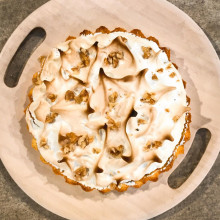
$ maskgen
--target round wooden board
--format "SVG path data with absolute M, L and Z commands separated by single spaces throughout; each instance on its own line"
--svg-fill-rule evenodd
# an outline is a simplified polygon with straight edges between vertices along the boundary
M 220 145 L 220 119 L 219 115 L 220 105 L 220 71 L 219 60 L 209 40 L 198 26 L 185 14 L 177 8 L 164 0 L 144 0 L 136 1 L 130 0 L 124 1 L 110 0 L 94 1 L 84 0 L 79 1 L 73 0 L 54 0 L 47 3 L 38 9 L 22 22 L 14 32 L 4 47 L 0 55 L 0 65 L 1 73 L 0 90 L 1 94 L 0 99 L 1 106 L 0 113 L 0 132 L 1 139 L 0 152 L 1 158 L 7 170 L 18 185 L 34 200 L 47 209 L 61 216 L 71 219 L 124 219 L 145 219 L 153 217 L 166 211 L 185 199 L 202 181 L 211 168 L 218 154 Z M 26 128 L 23 110 L 27 103 L 27 93 L 31 84 L 32 74 L 40 69 L 37 59 L 40 55 L 46 55 L 51 47 L 64 40 L 69 35 L 77 36 L 82 30 L 87 29 L 94 31 L 100 24 L 112 29 L 119 26 L 131 31 L 134 27 L 140 29 L 147 36 L 153 35 L 160 40 L 161 45 L 171 48 L 171 59 L 179 66 L 179 70 L 187 84 L 187 92 L 191 99 L 192 117 L 192 136 L 191 141 L 185 145 L 185 155 L 191 145 L 195 132 L 202 127 L 208 128 L 212 134 L 211 140 L 203 156 L 195 170 L 183 185 L 177 189 L 172 189 L 167 185 L 167 180 L 172 170 L 161 175 L 158 182 L 149 182 L 139 189 L 131 188 L 124 193 L 113 192 L 103 195 L 97 191 L 85 192 L 78 186 L 73 186 L 65 183 L 62 177 L 54 175 L 49 166 L 40 163 L 39 154 L 31 148 L 31 137 Z M 3 81 L 4 74 L 11 59 L 21 42 L 32 29 L 39 26 L 43 27 L 47 34 L 46 39 L 32 55 L 26 65 L 19 82 L 15 88 L 7 88 Z M 174 164 L 174 169 L 185 158 L 181 155 Z

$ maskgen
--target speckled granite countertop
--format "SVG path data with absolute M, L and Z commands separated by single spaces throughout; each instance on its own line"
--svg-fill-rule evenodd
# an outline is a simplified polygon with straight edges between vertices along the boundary
M 216 220 L 220 219 L 220 155 L 219 155 L 212 169 L 197 189 L 181 203 L 172 209 L 152 219 L 156 220 L 190 220 Z M 16 184 L 8 174 L 1 161 L 0 162 L 0 219 L 10 220 L 19 219 L 25 220 L 30 219 L 35 220 L 39 219 L 43 220 L 47 219 L 56 220 L 61 220 L 64 219 L 46 210 L 29 198 Z M 213 45 L 219 56 L 220 54 L 220 0 L 168 0 L 172 3 L 188 14 L 204 31 Z M 2 49 L 5 43 L 17 26 L 33 11 L 49 0 L 0 0 L 0 50 Z

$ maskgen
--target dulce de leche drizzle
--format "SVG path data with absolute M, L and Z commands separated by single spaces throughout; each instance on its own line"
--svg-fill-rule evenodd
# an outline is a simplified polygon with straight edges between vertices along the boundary
M 60 44 L 54 48 L 44 61 L 42 70 L 38 73 L 34 74 L 33 81 L 35 85 L 32 92 L 31 102 L 26 111 L 26 118 L 29 129 L 36 140 L 37 147 L 45 161 L 53 166 L 68 179 L 81 184 L 86 187 L 102 190 L 110 188 L 114 185 L 119 188 L 123 185 L 135 185 L 148 174 L 164 169 L 170 162 L 177 145 L 180 145 L 188 125 L 189 117 L 189 112 L 188 102 L 182 79 L 177 69 L 169 60 L 169 55 L 164 49 L 159 47 L 159 43 L 153 38 L 146 39 L 139 33 L 128 33 L 117 28 L 113 33 L 104 33 L 101 28 L 98 33 L 93 34 L 87 31 L 82 32 L 79 38 L 68 38 L 66 42 Z

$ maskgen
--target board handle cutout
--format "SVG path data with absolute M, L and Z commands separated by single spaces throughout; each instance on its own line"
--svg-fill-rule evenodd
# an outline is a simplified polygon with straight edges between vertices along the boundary
M 168 179 L 168 184 L 172 189 L 176 189 L 180 187 L 189 177 L 197 166 L 203 155 L 204 154 L 209 142 L 211 138 L 211 133 L 208 129 L 204 128 L 200 128 L 196 133 L 193 141 L 189 151 L 184 159 L 180 164 L 171 174 Z
M 28 60 L 31 55 L 36 49 L 44 40 L 46 36 L 46 32 L 43 28 L 39 27 L 37 27 L 32 30 L 29 33 L 22 42 L 19 46 L 17 50 L 11 60 L 8 66 L 4 76 L 4 82 L 7 86 L 11 88 L 16 87 L 18 83 L 23 70 Z

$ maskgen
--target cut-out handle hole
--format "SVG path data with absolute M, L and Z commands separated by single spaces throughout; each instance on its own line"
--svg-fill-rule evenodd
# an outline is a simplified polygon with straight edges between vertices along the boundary
M 176 189 L 178 188 L 187 180 L 198 164 L 204 153 L 211 138 L 211 133 L 208 129 L 204 128 L 202 128 L 197 131 L 191 147 L 189 151 L 184 159 L 181 163 L 168 178 L 168 184 L 171 188 Z
M 19 79 L 26 64 L 28 59 L 38 46 L 42 43 L 46 36 L 46 33 L 44 29 L 40 27 L 37 27 L 32 30 L 22 42 L 18 48 L 16 52 L 12 58 L 7 68 L 4 78 L 4 82 L 7 86 L 11 88 L 15 87 L 18 83 Z

